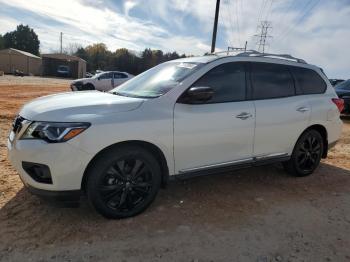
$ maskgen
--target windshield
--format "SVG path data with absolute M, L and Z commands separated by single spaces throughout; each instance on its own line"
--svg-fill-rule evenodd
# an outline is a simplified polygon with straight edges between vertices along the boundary
M 185 62 L 167 62 L 154 67 L 135 77 L 114 89 L 110 91 L 114 94 L 125 96 L 153 98 L 163 95 L 176 86 L 184 79 L 191 74 L 200 68 L 203 63 Z
M 335 88 L 337 89 L 341 89 L 350 90 L 350 79 L 348 80 L 347 80 L 336 85 Z
M 58 70 L 67 71 L 68 70 L 68 66 L 60 66 L 59 65 Z

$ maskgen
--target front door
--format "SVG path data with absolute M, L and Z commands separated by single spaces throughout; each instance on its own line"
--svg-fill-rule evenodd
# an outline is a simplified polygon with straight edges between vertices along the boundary
M 106 72 L 101 75 L 96 82 L 95 86 L 97 90 L 106 91 L 108 91 L 112 89 L 113 85 L 113 73 L 111 72 Z
M 246 75 L 245 64 L 236 62 L 222 64 L 212 69 L 199 79 L 191 86 L 204 87 L 211 87 L 214 91 L 214 95 L 210 100 L 200 104 L 182 103 L 176 103 L 174 110 L 174 147 L 175 169 L 176 173 L 195 171 L 207 168 L 219 167 L 223 165 L 236 163 L 248 160 L 252 157 L 255 115 L 254 103 L 251 101 L 246 101 Z

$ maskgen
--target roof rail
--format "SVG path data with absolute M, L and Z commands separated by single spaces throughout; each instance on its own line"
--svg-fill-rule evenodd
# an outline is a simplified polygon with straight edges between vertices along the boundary
M 235 56 L 242 57 L 262 57 L 273 58 L 289 60 L 296 61 L 294 62 L 306 64 L 308 63 L 305 60 L 294 57 L 288 54 L 282 54 L 262 53 L 255 50 L 248 50 L 241 52 L 238 51 L 240 50 L 233 50 L 231 51 L 223 51 L 212 53 L 210 54 L 213 55 L 217 55 L 226 53 L 228 55 L 231 53 L 236 53 Z

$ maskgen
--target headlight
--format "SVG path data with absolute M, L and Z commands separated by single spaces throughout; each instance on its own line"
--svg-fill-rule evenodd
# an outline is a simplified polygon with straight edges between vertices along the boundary
M 41 139 L 47 142 L 52 143 L 58 143 L 67 141 L 73 138 L 87 129 L 90 125 L 90 123 L 70 123 L 48 122 L 32 122 L 23 134 L 20 139 Z

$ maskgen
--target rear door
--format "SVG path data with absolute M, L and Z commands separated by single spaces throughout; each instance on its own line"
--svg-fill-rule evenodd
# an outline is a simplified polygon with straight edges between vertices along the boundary
M 235 62 L 222 64 L 215 67 L 205 74 L 190 87 L 210 87 L 214 90 L 214 94 L 211 100 L 200 104 L 180 103 L 175 103 L 174 114 L 174 152 L 176 172 L 197 171 L 203 169 L 216 167 L 228 164 L 238 163 L 239 161 L 246 160 L 252 157 L 254 127 L 254 102 L 246 100 L 247 91 L 246 86 L 246 72 L 244 63 Z
M 308 127 L 311 108 L 306 97 L 299 95 L 295 87 L 294 79 L 289 66 L 280 64 L 264 63 L 251 63 L 251 73 L 252 99 L 254 102 L 256 110 L 256 123 L 254 143 L 254 157 L 275 157 L 291 153 L 296 142 L 301 133 Z

